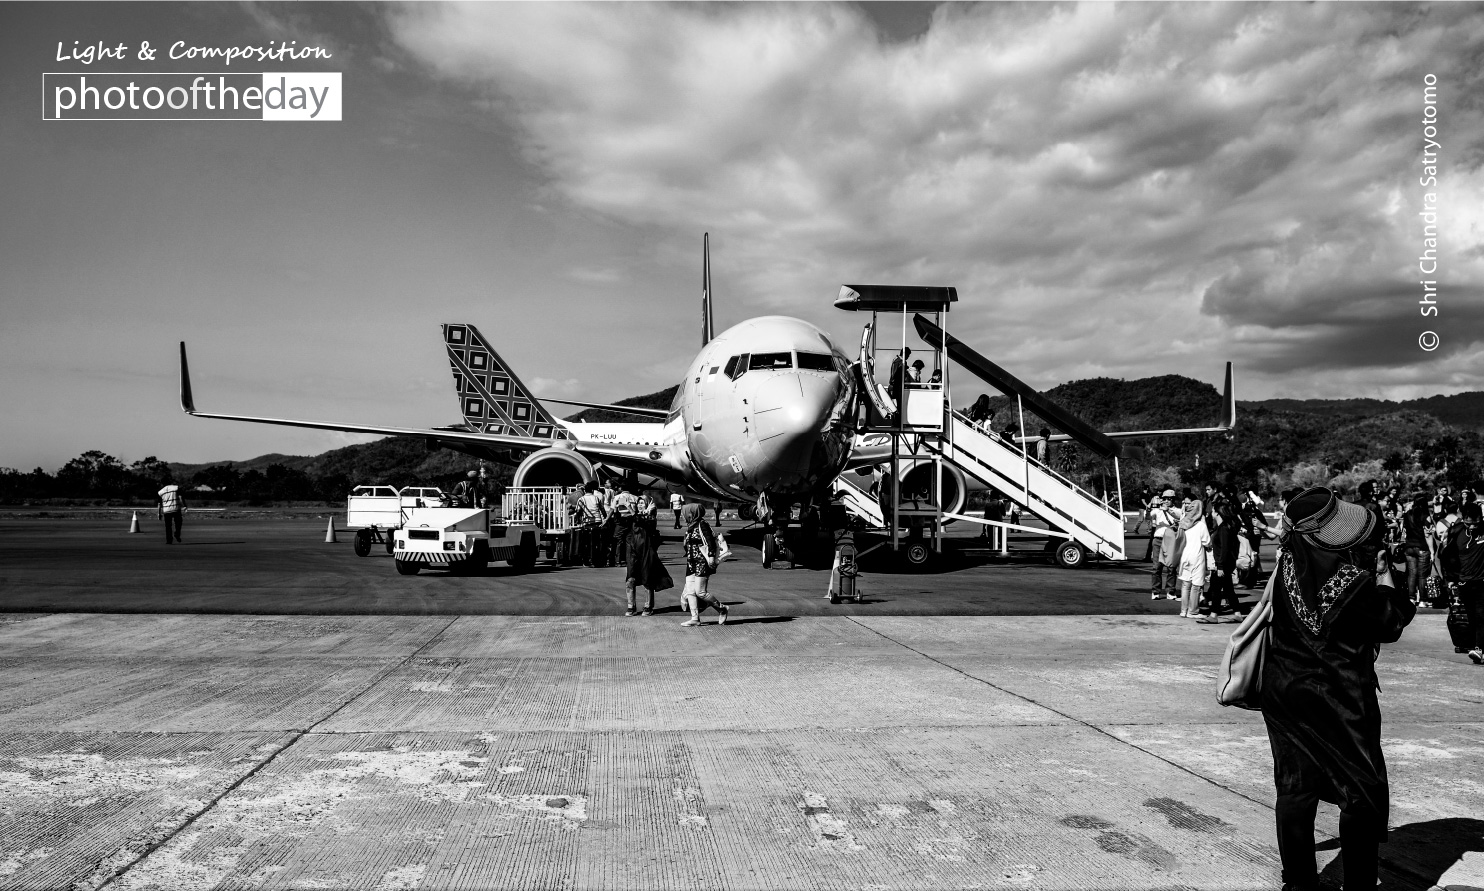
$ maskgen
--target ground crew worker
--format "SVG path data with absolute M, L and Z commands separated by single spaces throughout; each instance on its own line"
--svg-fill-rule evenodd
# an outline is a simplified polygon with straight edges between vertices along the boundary
M 583 551 L 585 565 L 596 567 L 602 566 L 606 563 L 600 550 L 601 529 L 608 516 L 596 482 L 590 481 L 585 484 L 585 491 L 579 502 L 581 513 L 581 519 L 586 535 L 586 547 Z
M 629 486 L 615 495 L 612 504 L 612 513 L 617 541 L 617 564 L 627 566 L 630 542 L 637 514 L 638 498 Z
M 455 487 L 453 493 L 453 506 L 467 508 L 477 507 L 478 494 L 477 471 L 471 470 L 466 473 L 466 479 L 459 482 Z
M 180 537 L 184 507 L 182 494 L 177 484 L 169 483 L 157 492 L 157 515 L 164 523 L 166 544 L 172 543 L 172 529 L 174 542 L 180 542 Z
M 670 497 L 670 504 L 674 517 L 674 529 L 681 529 L 681 512 L 685 504 L 683 496 L 678 492 L 673 492 Z

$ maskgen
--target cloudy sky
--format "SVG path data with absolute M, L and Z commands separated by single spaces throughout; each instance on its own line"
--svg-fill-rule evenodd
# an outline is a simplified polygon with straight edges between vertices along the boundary
M 356 438 L 182 417 L 176 402 L 176 342 L 188 342 L 200 409 L 409 426 L 459 420 L 437 325 L 473 321 L 539 393 L 606 401 L 672 385 L 697 348 L 701 233 L 710 231 L 720 327 L 767 312 L 799 315 L 854 343 L 862 320 L 830 307 L 840 283 L 954 284 L 961 294 L 950 329 L 1033 383 L 1178 373 L 1217 383 L 1224 360 L 1237 363 L 1239 397 L 1419 396 L 1484 388 L 1484 5 L 518 3 L 429 5 L 0 4 L 0 452 L 0 466 L 54 468 L 85 449 L 185 461 L 316 453 Z M 140 71 L 141 64 L 57 62 L 57 42 L 219 46 L 292 40 L 329 49 L 329 61 L 268 64 L 175 63 L 174 71 L 314 70 L 343 72 L 344 122 L 42 122 L 42 71 Z M 1422 207 L 1430 191 L 1439 206 L 1439 316 L 1419 316 Z M 1438 186 L 1422 188 L 1424 78 L 1437 77 Z M 1440 335 L 1435 352 L 1418 349 L 1424 330 Z

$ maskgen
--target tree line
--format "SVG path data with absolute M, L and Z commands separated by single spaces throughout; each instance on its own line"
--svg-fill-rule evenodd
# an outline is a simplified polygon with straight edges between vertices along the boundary
M 313 477 L 300 470 L 280 464 L 242 471 L 228 464 L 208 466 L 192 474 L 189 479 L 179 479 L 170 466 L 153 455 L 129 464 L 103 452 L 92 449 L 69 461 L 53 475 L 39 467 L 28 473 L 9 468 L 0 468 L 0 503 L 12 504 L 58 499 L 152 503 L 159 489 L 169 483 L 179 484 L 194 500 L 215 500 L 258 505 L 282 501 L 323 501 L 340 504 L 349 492 L 352 484 L 343 472 Z M 212 491 L 192 491 L 204 485 Z

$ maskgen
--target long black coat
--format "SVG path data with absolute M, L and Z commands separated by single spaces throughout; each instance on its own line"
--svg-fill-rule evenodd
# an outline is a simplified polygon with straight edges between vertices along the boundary
M 660 539 L 652 524 L 642 521 L 634 522 L 630 536 L 626 568 L 626 579 L 634 579 L 636 583 L 656 592 L 674 587 L 674 582 L 660 558 L 658 550 Z
M 1298 593 L 1293 557 L 1286 549 L 1281 552 L 1272 596 L 1273 616 L 1261 681 L 1261 703 L 1274 760 L 1275 782 L 1279 794 L 1313 792 L 1348 811 L 1374 820 L 1372 827 L 1384 841 L 1389 807 L 1389 790 L 1380 741 L 1381 722 L 1374 665 L 1380 644 L 1396 641 L 1415 613 L 1415 607 L 1402 591 L 1377 585 L 1373 573 L 1346 566 L 1321 588 L 1317 603 L 1310 603 Z

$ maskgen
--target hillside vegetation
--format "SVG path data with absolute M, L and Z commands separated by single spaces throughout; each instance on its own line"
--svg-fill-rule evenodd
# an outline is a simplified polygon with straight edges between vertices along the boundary
M 1229 474 L 1239 483 L 1270 495 L 1290 485 L 1332 484 L 1347 492 L 1365 478 L 1397 483 L 1406 489 L 1446 482 L 1456 486 L 1476 484 L 1484 464 L 1484 392 L 1400 402 L 1366 399 L 1239 401 L 1237 429 L 1231 433 L 1125 440 L 1120 469 L 1125 494 L 1141 486 L 1198 485 Z M 53 474 L 0 469 L 0 503 L 55 499 L 147 501 L 165 480 L 212 488 L 217 499 L 253 503 L 295 500 L 339 501 L 354 484 L 433 484 L 449 487 L 480 462 L 449 450 L 429 451 L 421 441 L 389 438 L 309 456 L 270 454 L 248 460 L 192 464 L 166 463 L 152 456 L 129 466 L 97 450 L 84 453 Z M 1047 396 L 1099 429 L 1117 431 L 1212 426 L 1220 415 L 1220 395 L 1213 386 L 1175 374 L 1130 381 L 1100 378 L 1070 382 L 1047 391 Z M 1088 487 L 1110 490 L 1113 468 L 1077 447 L 1059 447 L 1054 461 Z M 1019 422 L 1013 400 L 992 397 L 995 430 L 1004 431 Z M 616 403 L 666 409 L 674 398 L 675 387 Z M 571 420 L 637 422 L 643 417 L 590 408 L 571 416 Z M 508 482 L 512 468 L 490 464 L 495 480 Z M 1033 434 L 1044 424 L 1027 411 L 1024 428 Z M 960 387 L 960 402 L 969 403 L 978 391 Z

